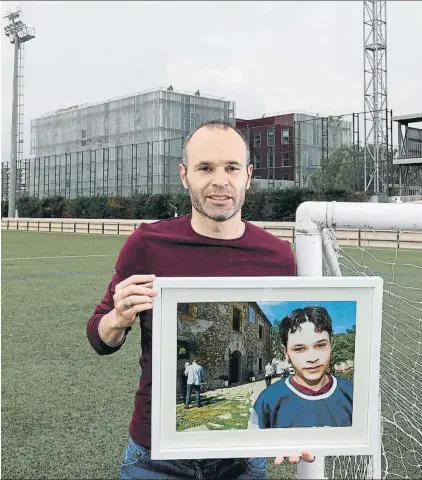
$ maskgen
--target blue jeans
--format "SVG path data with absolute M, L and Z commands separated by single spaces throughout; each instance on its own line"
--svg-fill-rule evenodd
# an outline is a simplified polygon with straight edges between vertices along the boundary
M 195 392 L 195 396 L 196 404 L 197 408 L 200 404 L 200 385 L 188 384 L 187 385 L 187 390 L 185 404 L 190 406 L 190 402 L 192 390 Z
M 121 465 L 120 474 L 120 480 L 169 480 L 188 479 L 203 480 L 208 479 L 235 480 L 262 480 L 266 479 L 266 462 L 264 458 L 243 459 L 218 459 L 196 460 L 151 460 L 150 451 L 134 442 L 130 437 L 124 459 Z

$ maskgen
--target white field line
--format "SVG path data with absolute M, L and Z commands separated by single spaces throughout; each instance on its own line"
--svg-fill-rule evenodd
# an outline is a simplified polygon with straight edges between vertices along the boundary
M 28 257 L 14 257 L 4 258 L 0 259 L 3 261 L 12 260 L 30 260 L 49 259 L 53 259 L 74 258 L 80 258 L 101 257 L 108 257 L 115 256 L 118 254 L 95 254 L 91 255 L 83 255 L 79 256 L 79 255 L 50 256 Z

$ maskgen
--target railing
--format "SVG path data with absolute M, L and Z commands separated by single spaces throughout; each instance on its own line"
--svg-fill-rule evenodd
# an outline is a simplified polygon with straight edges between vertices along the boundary
M 112 235 L 129 235 L 142 223 L 153 223 L 157 220 L 130 220 L 108 219 L 80 219 L 58 218 L 51 219 L 41 218 L 3 218 L 1 224 L 2 230 L 36 231 L 43 232 Z M 411 232 L 385 230 L 343 229 L 336 229 L 336 238 L 339 245 L 344 246 L 375 247 L 382 247 L 416 249 L 422 249 L 422 232 L 417 231 Z M 280 238 L 295 243 L 295 222 L 251 222 Z
M 407 147 L 406 149 L 402 149 L 402 150 L 399 154 L 398 158 L 400 159 L 415 158 L 422 158 L 422 143 L 415 143 L 411 142 L 410 144 L 408 141 Z

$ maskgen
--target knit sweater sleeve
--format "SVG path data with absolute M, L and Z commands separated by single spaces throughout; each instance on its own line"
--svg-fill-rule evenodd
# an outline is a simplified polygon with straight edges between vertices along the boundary
M 146 273 L 145 257 L 145 251 L 141 225 L 138 229 L 129 236 L 125 242 L 119 254 L 115 267 L 115 272 L 100 303 L 96 305 L 93 314 L 89 319 L 87 325 L 87 335 L 89 342 L 98 355 L 109 355 L 119 350 L 124 343 L 127 335 L 132 327 L 127 328 L 122 342 L 118 345 L 112 346 L 104 342 L 101 338 L 98 331 L 98 327 L 102 317 L 114 309 L 114 302 L 113 298 L 115 291 L 116 285 L 133 274 L 142 274 Z

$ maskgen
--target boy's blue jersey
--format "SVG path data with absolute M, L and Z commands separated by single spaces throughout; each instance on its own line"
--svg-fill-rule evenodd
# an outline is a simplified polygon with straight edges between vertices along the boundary
M 260 429 L 269 428 L 322 427 L 326 426 L 335 427 L 352 426 L 353 400 L 353 384 L 345 379 L 333 377 L 333 385 L 328 391 L 320 395 L 308 395 L 299 390 L 291 383 L 289 378 L 276 382 L 261 392 L 254 405 L 250 422 L 258 425 Z

